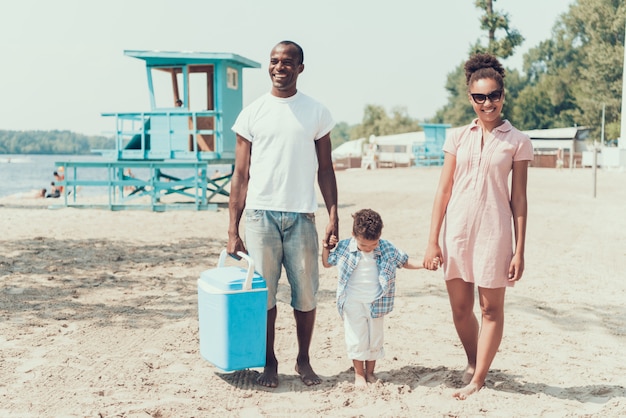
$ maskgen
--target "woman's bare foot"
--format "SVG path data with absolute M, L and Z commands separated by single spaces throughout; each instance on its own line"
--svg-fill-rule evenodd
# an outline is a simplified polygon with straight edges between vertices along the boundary
M 475 367 L 471 366 L 468 364 L 465 369 L 462 376 L 461 381 L 464 385 L 468 385 L 471 381 L 475 372 Z
M 475 383 L 470 383 L 468 385 L 456 392 L 454 392 L 452 396 L 460 400 L 464 400 L 471 395 L 479 391 L 482 387 L 482 385 L 479 385 Z

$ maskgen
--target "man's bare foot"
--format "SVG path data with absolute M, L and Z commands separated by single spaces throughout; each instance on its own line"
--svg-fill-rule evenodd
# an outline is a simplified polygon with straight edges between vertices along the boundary
M 482 385 L 479 385 L 475 383 L 470 383 L 468 385 L 456 392 L 454 392 L 452 396 L 460 400 L 464 400 L 471 395 L 479 391 L 482 387 Z
M 375 383 L 379 380 L 378 379 L 375 375 L 376 374 L 371 373 L 366 376 L 366 379 L 367 383 Z
M 314 372 L 310 364 L 306 363 L 301 365 L 297 364 L 296 363 L 295 370 L 299 375 L 303 383 L 308 386 L 317 385 L 322 382 L 321 378 Z
M 355 380 L 354 382 L 355 388 L 359 389 L 363 389 L 367 388 L 367 382 L 365 377 L 361 375 L 355 373 Z
M 465 369 L 462 376 L 461 380 L 462 384 L 467 385 L 471 382 L 472 379 L 475 372 L 475 367 L 471 366 L 468 364 Z
M 256 381 L 259 385 L 270 388 L 276 388 L 279 383 L 277 369 L 277 365 L 272 366 L 265 366 L 263 371 Z

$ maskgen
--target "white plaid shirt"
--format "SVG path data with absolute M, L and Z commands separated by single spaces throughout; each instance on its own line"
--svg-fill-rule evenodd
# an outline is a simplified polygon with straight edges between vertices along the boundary
M 381 239 L 378 246 L 374 250 L 374 256 L 378 270 L 378 277 L 382 290 L 382 295 L 371 303 L 370 311 L 373 318 L 381 317 L 392 311 L 395 297 L 395 287 L 396 269 L 402 267 L 408 260 L 409 256 L 388 241 Z M 346 298 L 346 290 L 348 282 L 362 256 L 353 237 L 340 241 L 328 257 L 328 264 L 338 266 L 337 306 L 339 313 L 343 318 L 343 308 Z

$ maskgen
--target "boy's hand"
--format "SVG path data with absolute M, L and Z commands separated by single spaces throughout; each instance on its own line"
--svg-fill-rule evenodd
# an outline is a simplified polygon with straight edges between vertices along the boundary
M 328 240 L 328 242 L 323 242 L 324 249 L 325 248 L 331 249 L 335 247 L 338 241 L 337 237 L 335 235 L 331 235 Z

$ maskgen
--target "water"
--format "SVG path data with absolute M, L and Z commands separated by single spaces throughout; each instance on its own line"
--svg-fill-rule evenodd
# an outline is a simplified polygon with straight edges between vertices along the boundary
M 105 161 L 102 156 L 94 155 L 38 155 L 0 154 L 0 193 L 0 197 L 34 195 L 35 191 L 45 188 L 50 191 L 50 184 L 54 179 L 53 172 L 57 170 L 56 162 Z M 104 180 L 108 177 L 106 169 L 79 168 L 80 180 Z M 97 196 L 106 195 L 109 190 L 105 187 L 83 187 L 80 194 L 84 196 Z M 207 173 L 208 177 L 215 170 L 223 174 L 230 173 L 231 165 L 210 165 Z M 148 173 L 148 169 L 133 169 L 134 175 L 139 178 L 144 178 Z M 187 177 L 194 174 L 184 170 L 172 170 L 169 174 Z
M 0 184 L 0 197 L 27 194 L 43 188 L 50 190 L 50 183 L 54 181 L 53 172 L 57 170 L 55 162 L 62 161 L 102 161 L 102 156 L 80 155 L 39 155 L 29 154 L 25 155 L 15 154 L 0 154 L 0 178 L 2 181 Z M 92 190 L 92 194 L 102 194 L 102 191 Z M 84 179 L 96 179 L 99 177 L 91 177 L 87 174 Z M 86 194 L 90 194 L 88 188 L 85 189 Z

